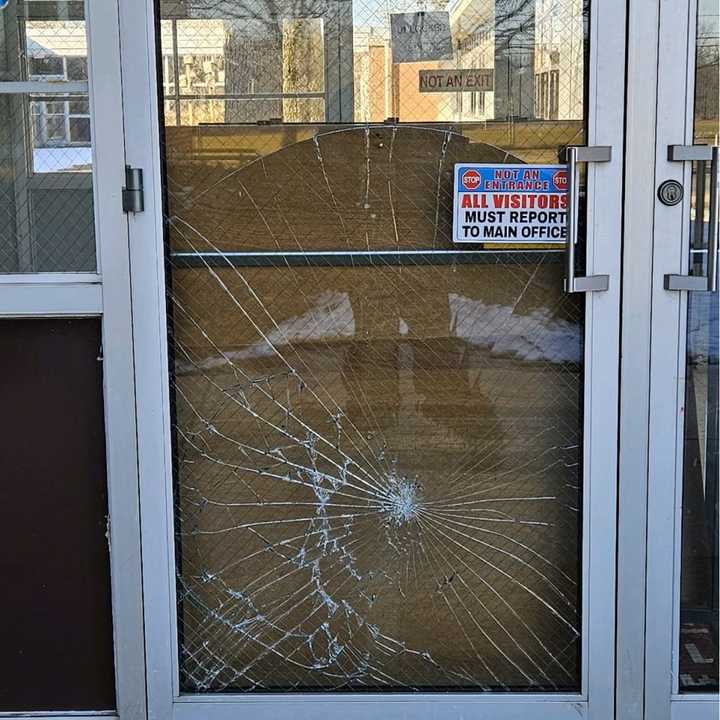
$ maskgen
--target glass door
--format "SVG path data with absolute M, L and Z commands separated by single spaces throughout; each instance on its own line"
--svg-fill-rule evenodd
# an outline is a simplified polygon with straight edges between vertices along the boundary
M 718 152 L 720 125 L 718 100 L 720 39 L 720 20 L 717 3 L 698 0 L 670 11 L 671 18 L 661 16 L 660 57 L 688 57 L 682 72 L 660 65 L 660 96 L 684 98 L 676 113 L 658 113 L 658 181 L 676 181 L 679 195 L 672 203 L 658 191 L 655 238 L 655 267 L 653 313 L 657 318 L 653 333 L 651 403 L 658 417 L 651 430 L 651 457 L 656 459 L 650 474 L 648 573 L 648 623 L 647 718 L 717 718 L 718 694 L 718 413 Z M 678 22 L 688 29 L 678 37 Z
M 156 717 L 379 717 L 608 718 L 613 704 L 616 450 L 622 127 L 625 7 L 613 2 L 597 7 L 581 0 L 428 3 L 409 0 L 207 1 L 145 3 L 135 0 L 121 6 L 129 161 L 147 170 L 146 213 L 130 218 L 150 711 Z M 466 165 L 488 165 L 514 179 L 542 164 L 558 174 L 557 236 L 453 243 L 453 208 Z M 520 223 L 540 222 L 537 208 L 508 200 Z M 147 17 L 147 35 L 129 28 Z

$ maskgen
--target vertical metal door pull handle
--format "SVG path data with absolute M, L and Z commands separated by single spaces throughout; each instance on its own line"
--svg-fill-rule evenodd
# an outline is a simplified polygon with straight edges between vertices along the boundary
M 607 291 L 609 287 L 609 275 L 577 276 L 575 266 L 575 252 L 578 236 L 578 205 L 579 197 L 578 162 L 607 162 L 611 160 L 611 148 L 607 146 L 595 146 L 591 147 L 569 146 L 566 150 L 568 181 L 568 204 L 566 216 L 567 229 L 566 238 L 566 273 L 564 286 L 565 292 L 570 293 Z
M 719 148 L 705 145 L 670 145 L 668 149 L 668 160 L 682 162 L 689 161 L 698 163 L 697 177 L 704 176 L 706 160 L 710 160 L 709 236 L 708 243 L 707 275 L 688 275 L 668 274 L 664 275 L 664 289 L 671 291 L 683 291 L 716 292 L 718 288 L 718 241 L 720 233 L 720 227 L 718 215 L 719 193 L 718 180 L 719 170 Z M 696 232 L 703 229 L 704 197 L 700 197 L 700 189 L 704 185 L 699 181 L 696 204 Z

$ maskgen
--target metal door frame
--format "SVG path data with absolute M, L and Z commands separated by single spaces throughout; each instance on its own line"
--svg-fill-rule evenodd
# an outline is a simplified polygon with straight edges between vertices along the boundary
M 654 230 L 651 316 L 649 438 L 645 668 L 645 717 L 649 720 L 698 720 L 718 717 L 718 694 L 679 692 L 680 590 L 683 470 L 688 292 L 667 291 L 664 286 L 665 274 L 688 273 L 690 238 L 691 163 L 669 161 L 668 145 L 693 144 L 697 0 L 664 0 L 660 6 L 658 39 L 657 128 L 654 154 L 655 166 L 654 189 L 665 179 L 675 179 L 685 186 L 684 202 L 669 208 L 654 198 Z M 674 107 L 680 108 L 678 112 L 667 112 Z
M 690 165 L 668 161 L 667 145 L 692 143 L 693 126 L 696 0 L 664 0 L 658 3 L 629 3 L 624 218 L 622 337 L 619 454 L 619 504 L 616 701 L 616 720 L 709 720 L 717 717 L 718 695 L 678 694 L 679 580 L 687 293 L 664 290 L 664 274 L 688 272 L 690 192 L 679 206 L 666 207 L 657 200 L 655 190 L 661 181 L 674 178 L 689 187 Z
M 161 169 L 157 99 L 154 10 L 152 0 L 125 0 L 120 5 L 124 114 L 127 163 L 144 169 L 147 189 L 145 212 L 129 218 L 136 384 L 149 716 L 153 718 L 314 718 L 327 714 L 357 718 L 382 717 L 440 717 L 574 719 L 606 720 L 613 714 L 614 676 L 616 484 L 617 454 L 621 208 L 624 86 L 616 79 L 624 77 L 625 37 L 625 3 L 617 0 L 596 1 L 592 8 L 588 144 L 613 146 L 613 162 L 588 166 L 589 207 L 588 274 L 605 273 L 611 276 L 610 291 L 586 295 L 585 477 L 583 559 L 583 677 L 581 694 L 457 694 L 409 695 L 296 694 L 267 696 L 209 695 L 182 696 L 179 692 L 175 627 L 175 588 L 172 531 L 172 472 L 169 413 Z

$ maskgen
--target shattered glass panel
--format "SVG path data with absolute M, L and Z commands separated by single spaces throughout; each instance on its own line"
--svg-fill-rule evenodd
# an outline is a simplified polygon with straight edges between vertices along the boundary
M 87 91 L 87 44 L 82 2 L 69 1 L 11 0 L 0 14 L 0 273 L 96 271 L 96 263 L 92 185 L 92 152 L 90 130 L 90 113 Z
M 168 274 L 180 678 L 183 692 L 324 691 L 578 691 L 580 686 L 582 442 L 584 299 L 563 293 L 563 253 L 555 246 L 452 246 L 453 165 L 458 162 L 556 163 L 565 144 L 583 144 L 587 6 L 575 1 L 433 3 L 314 0 L 299 3 L 180 0 L 160 3 L 167 208 Z M 438 92 L 426 78 L 460 69 L 459 88 Z M 465 90 L 481 70 L 491 72 L 495 90 Z
M 720 528 L 718 521 L 719 389 L 719 337 L 718 292 L 690 292 L 688 296 L 683 485 L 682 561 L 680 613 L 679 682 L 681 692 L 710 692 L 718 690 L 719 664 L 718 617 L 719 600 L 718 584 L 718 535 Z M 695 76 L 694 144 L 717 145 L 720 141 L 720 106 L 718 100 L 720 81 L 720 16 L 716 2 L 698 0 Z M 707 275 L 710 222 L 710 163 L 696 163 L 692 188 L 690 265 L 692 274 Z

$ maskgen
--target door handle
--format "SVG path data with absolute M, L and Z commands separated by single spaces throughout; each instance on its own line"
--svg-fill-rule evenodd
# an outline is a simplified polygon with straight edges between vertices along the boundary
M 668 149 L 668 161 L 688 162 L 697 162 L 696 176 L 698 180 L 696 207 L 696 222 L 695 231 L 702 243 L 704 212 L 704 182 L 706 161 L 710 161 L 709 235 L 708 242 L 707 275 L 688 275 L 668 274 L 664 275 L 664 289 L 671 291 L 718 291 L 718 239 L 720 228 L 718 221 L 718 206 L 719 192 L 718 183 L 719 161 L 719 148 L 706 145 L 670 145 Z
M 578 215 L 579 193 L 578 163 L 601 162 L 607 162 L 611 160 L 611 147 L 607 146 L 568 146 L 566 150 L 566 160 L 568 168 L 568 205 L 566 215 L 566 269 L 564 287 L 566 293 L 571 293 L 607 291 L 609 287 L 609 275 L 577 276 L 575 267 L 576 261 L 575 254 L 578 237 Z

